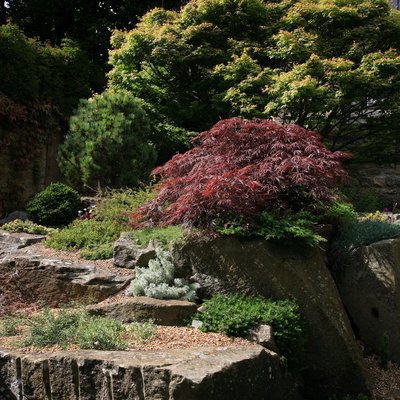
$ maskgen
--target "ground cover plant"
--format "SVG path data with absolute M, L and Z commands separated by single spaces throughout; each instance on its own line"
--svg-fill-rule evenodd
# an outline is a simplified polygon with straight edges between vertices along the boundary
M 6 316 L 0 319 L 0 337 L 17 337 L 12 344 L 17 347 L 32 346 L 36 348 L 57 347 L 65 348 L 74 347 L 85 349 L 108 350 L 125 350 L 132 340 L 142 343 L 147 343 L 155 337 L 156 325 L 151 321 L 133 322 L 125 325 L 118 321 L 107 317 L 91 316 L 82 308 L 63 307 L 58 310 L 52 310 L 46 307 L 39 312 L 31 314 L 22 314 L 15 316 Z
M 12 221 L 1 226 L 1 229 L 12 232 L 23 232 L 33 234 L 47 235 L 55 232 L 54 228 L 51 228 L 37 224 L 29 220 L 23 220 L 17 219 Z
M 153 195 L 149 189 L 141 189 L 135 190 L 127 189 L 125 190 L 115 190 L 105 193 L 96 207 L 93 214 L 95 218 L 87 219 L 75 219 L 69 226 L 54 233 L 45 243 L 50 247 L 59 250 L 80 250 L 82 258 L 91 259 L 106 259 L 112 257 L 113 244 L 123 230 L 129 229 L 127 225 L 128 218 L 126 214 L 137 207 L 144 202 L 152 198 Z
M 400 225 L 395 224 L 385 221 L 374 219 L 366 219 L 362 220 L 357 220 L 344 225 L 335 239 L 332 244 L 330 252 L 332 260 L 334 260 L 333 269 L 344 268 L 352 251 L 362 246 L 366 246 L 372 243 L 382 240 L 400 237 Z
M 181 225 L 175 225 L 177 226 L 170 225 L 172 226 L 160 227 L 149 227 L 141 229 L 133 229 L 130 233 L 131 238 L 137 240 L 140 245 L 144 247 L 148 245 L 150 241 L 155 241 L 163 248 L 168 249 L 170 243 L 182 239 L 185 235 L 185 231 Z
M 238 118 L 221 121 L 195 138 L 193 148 L 185 153 L 176 155 L 164 165 L 155 169 L 152 173 L 160 177 L 160 183 L 155 186 L 156 195 L 154 199 L 138 208 L 131 216 L 131 224 L 137 228 L 152 226 L 164 226 L 180 224 L 213 230 L 217 227 L 228 229 L 238 222 L 244 230 L 257 226 L 257 221 L 264 219 L 265 225 L 273 217 L 290 220 L 290 215 L 297 215 L 297 227 L 294 222 L 296 218 L 292 218 L 292 235 L 303 234 L 312 242 L 317 242 L 319 238 L 306 234 L 308 227 L 305 215 L 301 219 L 301 212 L 321 213 L 321 207 L 333 203 L 336 198 L 331 188 L 346 179 L 347 175 L 339 162 L 348 155 L 340 152 L 333 153 L 325 148 L 317 134 L 294 125 L 282 125 L 269 120 L 246 121 Z M 268 235 L 267 230 L 260 229 L 260 233 Z
M 204 302 L 202 312 L 197 314 L 194 318 L 201 320 L 203 324 L 200 329 L 206 332 L 220 332 L 230 336 L 236 336 L 245 337 L 248 333 L 249 329 L 253 328 L 260 324 L 267 324 L 273 327 L 274 334 L 274 338 L 281 354 L 287 358 L 289 365 L 296 367 L 300 366 L 304 349 L 304 339 L 301 318 L 297 304 L 288 300 L 269 300 L 258 297 L 246 297 L 239 294 L 226 295 L 216 294 L 211 299 Z

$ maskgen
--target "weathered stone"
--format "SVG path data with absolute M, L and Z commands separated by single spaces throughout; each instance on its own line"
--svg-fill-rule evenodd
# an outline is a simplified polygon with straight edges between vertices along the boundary
M 47 259 L 40 256 L 28 255 L 20 255 L 16 253 L 12 253 L 0 260 L 0 288 L 19 293 L 20 299 L 29 302 L 43 302 L 51 306 L 56 306 L 73 300 L 82 302 L 101 301 L 125 288 L 129 283 L 132 277 L 122 276 L 117 276 L 105 270 L 98 269 L 93 265 L 76 263 L 55 259 Z
M 306 397 L 312 399 L 321 399 L 321 392 L 327 397 L 370 392 L 359 345 L 356 341 L 335 285 L 327 267 L 324 255 L 318 248 L 300 248 L 290 244 L 280 245 L 259 239 L 241 241 L 231 237 L 223 237 L 210 240 L 176 244 L 172 251 L 175 266 L 201 284 L 202 290 L 198 291 L 198 295 L 208 297 L 215 293 L 223 293 L 238 292 L 243 294 L 258 295 L 268 298 L 294 299 L 298 303 L 305 322 L 306 351 L 304 361 L 305 368 L 304 373 Z
M 15 220 L 17 219 L 21 220 L 25 220 L 28 219 L 28 215 L 27 212 L 23 211 L 14 211 L 10 213 L 5 217 L 6 218 L 0 219 L 0 226 Z
M 203 326 L 203 322 L 199 320 L 192 320 L 191 327 L 196 328 L 194 329 L 199 329 Z
M 182 300 L 162 300 L 142 296 L 138 297 L 131 297 L 125 298 L 116 302 L 92 305 L 88 305 L 87 309 L 91 314 L 107 316 L 125 322 L 130 322 L 134 319 L 139 320 L 144 320 L 153 319 L 156 324 L 174 326 L 181 326 L 196 313 L 196 304 Z
M 276 345 L 273 335 L 273 330 L 271 326 L 262 324 L 254 328 L 249 330 L 247 338 L 274 352 L 278 353 L 279 351 Z
M 131 238 L 129 233 L 125 232 L 121 234 L 119 239 L 115 242 L 113 252 L 113 261 L 116 266 L 125 268 L 146 267 L 149 261 L 156 258 L 156 244 L 151 240 L 146 249 L 138 244 L 135 240 Z
M 397 202 L 399 202 L 399 197 L 398 195 L 400 187 L 400 164 L 386 164 L 382 165 L 370 163 L 348 163 L 347 168 L 356 183 L 357 181 L 361 188 L 360 195 L 375 192 L 384 207 L 391 207 Z
M 396 362 L 400 362 L 400 289 L 398 284 L 400 280 L 400 239 L 391 239 L 378 242 L 356 249 L 346 263 L 336 274 L 337 285 L 343 302 L 355 325 L 362 341 L 374 351 L 379 354 L 382 343 L 383 334 L 387 333 L 389 340 L 389 357 Z
M 20 249 L 34 244 L 42 241 L 47 237 L 44 235 L 36 235 L 24 233 L 13 233 L 5 231 L 0 230 L 0 258 L 1 258 Z
M 48 354 L 35 354 L 25 355 L 0 353 L 0 376 L 7 376 L 7 381 L 0 382 L 3 392 L 12 390 L 8 387 L 11 382 L 22 382 L 13 400 L 26 397 L 32 400 L 160 400 L 241 400 L 245 399 L 270 400 L 288 400 L 301 399 L 290 375 L 285 372 L 280 359 L 276 354 L 256 345 L 250 346 L 195 348 L 174 350 L 122 352 L 92 351 L 86 350 Z M 22 359 L 23 367 L 18 374 L 12 366 Z M 59 389 L 66 383 L 64 393 Z

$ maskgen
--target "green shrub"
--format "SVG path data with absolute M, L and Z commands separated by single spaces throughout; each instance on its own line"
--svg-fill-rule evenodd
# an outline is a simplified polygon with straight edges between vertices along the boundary
M 133 321 L 127 328 L 128 333 L 132 334 L 134 338 L 138 341 L 142 343 L 146 343 L 152 340 L 155 336 L 157 327 L 154 323 L 154 321 L 150 319 L 151 320 L 141 322 Z
M 109 259 L 113 257 L 113 244 L 111 243 L 104 243 L 106 244 L 101 244 L 97 245 L 92 248 L 84 248 L 80 251 L 80 255 L 83 259 L 92 260 Z
M 122 323 L 108 318 L 100 317 L 92 317 L 82 310 L 63 308 L 57 313 L 53 312 L 48 308 L 44 308 L 42 312 L 29 318 L 26 318 L 26 322 L 29 326 L 29 335 L 24 342 L 27 345 L 42 347 L 57 345 L 64 348 L 71 344 L 75 344 L 84 349 L 111 350 L 121 350 L 125 349 L 127 345 L 122 337 L 125 329 Z
M 230 336 L 238 336 L 245 337 L 250 329 L 262 323 L 272 326 L 275 340 L 281 354 L 287 358 L 289 365 L 296 367 L 300 366 L 301 361 L 304 349 L 304 342 L 301 318 L 297 304 L 287 300 L 272 301 L 257 297 L 245 297 L 237 294 L 226 296 L 219 294 L 204 302 L 202 312 L 197 314 L 195 317 L 203 322 L 201 329 L 206 332 L 220 332 Z
M 336 224 L 348 223 L 354 221 L 358 216 L 358 215 L 354 208 L 352 204 L 340 201 L 336 201 L 328 206 L 325 210 L 321 218 L 322 221 L 331 223 Z
M 58 314 L 54 313 L 47 306 L 41 313 L 30 317 L 27 321 L 29 325 L 29 336 L 25 342 L 26 344 L 41 347 L 56 345 L 66 347 L 69 343 L 73 343 L 75 338 L 75 333 L 81 322 L 81 321 L 85 316 L 83 312 L 65 308 L 61 309 Z
M 60 148 L 58 160 L 61 169 L 70 183 L 76 187 L 80 188 L 86 185 L 93 188 L 97 186 L 118 188 L 138 186 L 141 180 L 147 179 L 157 157 L 156 150 L 150 139 L 150 133 L 148 117 L 143 108 L 143 102 L 127 92 L 121 91 L 117 92 L 106 91 L 101 94 L 96 94 L 89 100 L 81 100 L 80 105 L 70 120 L 70 130 Z
M 117 222 L 122 225 L 126 224 L 128 219 L 125 214 L 135 209 L 144 203 L 151 200 L 154 196 L 151 186 L 138 189 L 109 190 L 102 195 L 101 200 L 96 206 L 96 219 Z
M 33 199 L 27 204 L 26 208 L 30 217 L 34 222 L 48 226 L 57 226 L 55 227 L 66 225 L 72 221 L 76 217 L 81 204 L 80 197 L 78 193 L 68 186 L 62 183 L 52 183 L 42 191 L 35 195 Z
M 29 220 L 23 220 L 17 219 L 12 221 L 1 226 L 1 229 L 12 232 L 23 232 L 31 234 L 35 234 L 46 235 L 55 232 L 54 228 L 49 228 L 35 223 Z
M 400 237 L 400 226 L 386 222 L 370 220 L 366 220 L 362 221 L 355 221 L 344 225 L 339 234 L 331 245 L 331 257 L 334 261 L 333 270 L 343 267 L 347 263 L 347 259 L 353 250 L 361 246 L 365 246 L 378 241 L 393 238 Z
M 147 268 L 136 267 L 135 271 L 136 277 L 131 283 L 128 289 L 128 294 L 135 296 L 146 296 L 161 299 L 178 299 L 194 301 L 196 297 L 196 291 L 199 285 L 195 283 L 189 284 L 186 280 L 178 278 L 174 278 L 175 269 L 168 251 L 164 251 L 158 248 L 156 251 L 158 257 L 154 260 L 150 260 Z
M 109 249 L 112 249 L 112 243 L 118 238 L 122 228 L 115 222 L 107 221 L 100 221 L 96 219 L 90 219 L 88 220 L 76 220 L 70 225 L 68 227 L 58 231 L 52 237 L 46 241 L 46 245 L 58 250 L 72 250 L 83 249 L 83 253 L 82 256 L 93 259 L 96 252 L 98 256 L 104 256 L 108 258 L 111 254 Z
M 14 336 L 19 334 L 21 330 L 20 327 L 22 320 L 20 317 L 16 317 L 8 316 L 0 320 L 0 337 L 3 336 Z
M 128 344 L 123 340 L 122 335 L 125 330 L 124 326 L 121 322 L 107 318 L 101 317 L 92 317 L 84 321 L 84 323 L 80 324 L 76 334 L 76 342 L 79 347 L 83 349 L 112 350 L 125 350 Z
M 224 235 L 228 235 L 235 234 L 245 236 L 260 236 L 267 240 L 299 239 L 309 246 L 314 246 L 326 239 L 314 232 L 316 217 L 309 212 L 305 211 L 301 211 L 296 213 L 291 212 L 281 215 L 277 215 L 267 212 L 263 212 L 257 219 L 254 225 L 245 225 L 239 219 L 222 227 L 217 227 L 216 231 Z
M 127 229 L 125 213 L 131 210 L 147 200 L 152 196 L 150 189 L 132 190 L 117 190 L 108 192 L 100 201 L 95 210 L 95 218 L 86 220 L 75 220 L 69 226 L 58 231 L 49 239 L 44 243 L 48 246 L 58 250 L 76 250 L 81 249 L 81 257 L 88 259 L 106 259 L 112 257 L 113 247 L 113 243 L 119 236 L 122 231 Z

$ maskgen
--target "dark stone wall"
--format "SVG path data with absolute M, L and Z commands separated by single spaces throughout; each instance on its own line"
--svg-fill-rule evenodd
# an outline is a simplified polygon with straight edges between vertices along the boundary
M 17 210 L 23 210 L 27 201 L 35 194 L 52 182 L 61 180 L 61 174 L 56 161 L 56 156 L 58 147 L 62 140 L 61 133 L 57 135 L 48 135 L 50 136 L 44 145 L 40 145 L 39 156 L 26 166 L 20 168 L 16 168 L 7 147 L 0 148 L 0 217 L 4 216 L 8 213 Z

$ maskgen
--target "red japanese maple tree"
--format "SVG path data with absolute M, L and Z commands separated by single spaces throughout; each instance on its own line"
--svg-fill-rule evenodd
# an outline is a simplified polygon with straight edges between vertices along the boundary
M 164 165 L 153 170 L 152 175 L 159 175 L 161 179 L 156 189 L 157 194 L 154 200 L 140 207 L 132 216 L 132 224 L 137 227 L 156 225 L 161 226 L 179 224 L 202 227 L 209 227 L 216 221 L 223 223 L 239 218 L 250 223 L 263 211 L 269 211 L 311 209 L 321 202 L 329 202 L 333 199 L 331 188 L 348 177 L 340 161 L 349 155 L 341 152 L 331 152 L 321 142 L 318 134 L 295 125 L 281 125 L 273 121 L 260 119 L 248 121 L 236 117 L 218 122 L 209 130 L 202 133 L 194 139 L 194 147 L 185 153 L 176 155 Z

